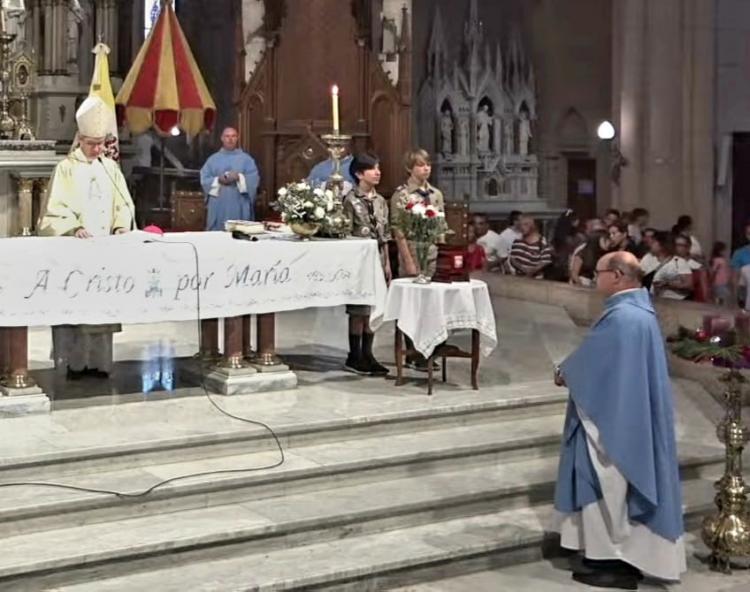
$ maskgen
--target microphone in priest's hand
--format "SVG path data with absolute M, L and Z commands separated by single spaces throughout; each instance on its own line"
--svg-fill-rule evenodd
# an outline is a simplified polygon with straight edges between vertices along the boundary
M 130 229 L 131 231 L 135 229 L 135 213 L 134 206 L 131 206 L 131 200 L 123 194 L 117 185 L 115 181 L 111 176 L 106 167 L 101 156 L 98 156 L 96 160 L 98 161 L 112 185 L 119 195 L 124 202 L 131 214 L 131 222 Z
M 268 465 L 253 467 L 208 471 L 182 475 L 163 480 L 144 490 L 135 493 L 104 489 L 86 487 L 54 482 L 0 482 L 0 488 L 13 487 L 40 487 L 60 489 L 89 493 L 111 495 L 125 499 L 137 499 L 147 497 L 155 491 L 175 482 L 198 477 L 206 477 L 223 475 L 249 473 L 274 469 L 279 467 L 285 463 L 285 453 L 278 436 L 270 426 L 261 421 L 238 416 L 221 407 L 214 399 L 208 389 L 206 382 L 206 364 L 201 360 L 200 365 L 201 386 L 205 396 L 213 407 L 226 417 L 262 428 L 271 435 L 280 454 L 279 460 Z M 200 260 L 198 250 L 195 244 L 189 241 L 171 241 L 159 240 L 158 234 L 154 232 L 154 238 L 145 242 L 152 244 L 159 244 L 171 246 L 188 245 L 192 250 L 195 263 L 195 276 L 200 278 Z M 200 283 L 196 289 L 196 314 L 198 343 L 202 344 L 201 301 L 201 288 Z

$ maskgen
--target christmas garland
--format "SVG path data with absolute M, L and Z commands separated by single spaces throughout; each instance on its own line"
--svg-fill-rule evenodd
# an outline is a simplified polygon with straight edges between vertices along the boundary
M 750 368 L 750 346 L 739 339 L 737 332 L 733 329 L 722 335 L 710 336 L 702 329 L 692 331 L 685 327 L 680 327 L 677 334 L 668 340 L 671 351 L 678 357 L 698 363 L 710 362 L 717 366 L 732 368 Z

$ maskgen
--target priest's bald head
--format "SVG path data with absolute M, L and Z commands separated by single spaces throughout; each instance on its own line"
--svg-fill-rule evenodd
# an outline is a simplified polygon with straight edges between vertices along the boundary
M 638 260 L 633 254 L 626 251 L 619 251 L 607 254 L 600 258 L 596 266 L 596 286 L 598 291 L 608 297 L 623 291 L 641 287 L 642 272 Z

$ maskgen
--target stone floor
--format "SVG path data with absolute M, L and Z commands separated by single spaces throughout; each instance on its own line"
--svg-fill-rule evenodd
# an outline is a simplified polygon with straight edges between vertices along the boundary
M 554 592 L 597 590 L 572 582 L 567 559 L 550 560 L 518 565 L 490 571 L 484 571 L 462 576 L 445 579 L 430 583 L 394 588 L 393 592 Z M 638 587 L 643 592 L 669 591 L 674 592 L 746 592 L 750 587 L 750 572 L 739 568 L 729 575 L 721 574 L 709 570 L 705 562 L 705 549 L 694 533 L 688 537 L 688 570 L 680 584 L 665 584 L 653 581 L 646 581 Z
M 363 519 L 387 505 L 382 521 L 403 520 L 405 530 L 364 531 L 349 539 L 278 549 L 272 562 L 256 555 L 263 569 L 254 572 L 270 591 L 304 558 L 311 576 L 329 571 L 332 552 L 340 559 L 341 570 L 356 573 L 369 571 L 368 549 L 379 549 L 385 572 L 389 561 L 406 560 L 393 551 L 402 543 L 427 562 L 460 549 L 502 548 L 505 540 L 523 539 L 542 530 L 544 507 L 508 509 L 496 515 L 450 514 L 450 496 L 461 494 L 467 507 L 482 496 L 534 476 L 542 490 L 555 475 L 549 440 L 558 441 L 564 393 L 551 384 L 552 368 L 578 343 L 583 334 L 559 308 L 507 299 L 493 300 L 498 326 L 499 348 L 480 365 L 480 392 L 470 390 L 468 361 L 451 361 L 448 384 L 438 384 L 433 397 L 427 397 L 424 376 L 412 374 L 409 384 L 396 389 L 392 379 L 360 378 L 342 370 L 347 344 L 344 309 L 322 309 L 278 315 L 278 351 L 298 375 L 300 389 L 232 397 L 214 396 L 213 400 L 230 413 L 271 425 L 280 435 L 288 454 L 284 468 L 253 473 L 257 479 L 276 479 L 288 492 L 280 511 L 276 500 L 238 503 L 219 490 L 217 500 L 182 506 L 171 496 L 173 517 L 158 514 L 158 499 L 130 533 L 133 543 L 162 550 L 181 538 L 199 541 L 231 536 L 237 545 L 246 535 L 236 530 L 242 527 L 269 528 L 306 520 L 311 511 L 322 524 L 325 513 L 354 512 L 330 492 L 311 493 L 294 481 L 294 474 L 315 476 L 322 469 L 356 465 L 364 472 L 376 457 L 389 463 L 405 455 L 430 466 L 406 465 L 405 473 L 385 472 L 376 495 L 364 495 L 377 487 L 355 478 L 342 482 L 336 495 L 375 504 L 358 510 Z M 111 380 L 66 381 L 49 362 L 50 330 L 34 329 L 30 336 L 32 370 L 54 403 L 51 415 L 0 420 L 3 430 L 1 466 L 12 468 L 14 480 L 43 479 L 133 492 L 175 475 L 273 462 L 276 456 L 262 427 L 235 421 L 211 408 L 201 387 L 181 369 L 198 347 L 197 323 L 127 326 L 115 339 L 116 368 Z M 117 574 L 128 554 L 140 554 L 121 543 L 129 525 L 123 508 L 114 504 L 101 511 L 97 496 L 32 487 L 6 489 L 0 536 L 11 535 L 0 565 L 0 576 L 12 573 L 27 555 L 22 544 L 50 544 L 47 553 L 32 558 L 40 574 L 54 565 L 78 565 L 72 553 L 91 553 L 76 569 L 85 569 L 111 550 L 115 562 L 106 565 L 91 579 L 71 580 L 73 591 L 157 589 L 170 577 L 168 590 L 185 590 L 205 576 L 197 590 L 239 590 L 249 564 L 243 554 L 182 566 L 159 563 L 140 575 Z M 444 592 L 497 590 L 542 592 L 575 589 L 559 564 L 546 562 L 516 565 L 442 580 L 400 589 L 416 592 Z M 713 427 L 722 410 L 696 383 L 677 381 L 677 431 L 682 459 L 721 458 Z M 691 570 L 678 590 L 730 592 L 749 589 L 748 575 L 720 576 L 708 573 L 698 559 L 691 558 Z M 441 505 L 433 523 L 407 517 L 408 505 L 420 495 Z M 701 511 L 710 500 L 711 478 L 696 469 L 691 494 Z M 392 369 L 393 326 L 388 325 L 376 337 L 376 355 Z M 208 484 L 193 479 L 166 493 L 197 499 Z M 35 504 L 47 508 L 19 535 L 11 521 L 28 513 Z M 454 446 L 466 455 L 446 465 L 428 465 Z M 498 453 L 518 438 L 529 442 L 525 455 Z M 359 433 L 356 428 L 374 420 L 403 422 L 404 428 L 369 427 Z M 104 542 L 86 540 L 76 549 L 78 515 L 86 538 L 97 532 Z M 534 417 L 533 405 L 558 405 L 558 412 Z M 485 455 L 489 445 L 498 458 L 471 465 L 474 452 Z M 362 590 L 385 589 L 388 581 L 372 579 Z M 515 420 L 503 410 L 508 406 L 528 409 Z M 461 414 L 471 412 L 479 423 L 461 423 Z M 248 514 L 246 526 L 236 517 L 239 510 Z M 98 525 L 97 511 L 113 522 Z M 218 452 L 199 452 L 208 441 Z M 456 335 L 458 343 L 467 344 L 468 335 Z M 108 587 L 102 587 L 98 576 L 107 577 Z M 254 487 L 248 476 L 242 487 Z M 644 591 L 664 588 L 647 584 Z

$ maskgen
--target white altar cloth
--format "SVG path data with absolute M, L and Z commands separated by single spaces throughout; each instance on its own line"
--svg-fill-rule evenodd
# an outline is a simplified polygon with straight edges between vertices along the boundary
M 431 355 L 435 347 L 447 339 L 450 331 L 461 329 L 477 329 L 480 334 L 480 348 L 482 356 L 488 356 L 497 345 L 496 324 L 487 284 L 479 280 L 472 280 L 465 282 L 418 284 L 411 278 L 393 280 L 389 289 L 385 308 L 384 321 L 396 320 L 398 328 L 413 340 L 416 349 L 426 357 Z
M 0 239 L 0 326 L 45 326 L 67 324 L 141 323 L 197 320 L 200 299 L 200 318 L 228 317 L 350 304 L 367 304 L 373 307 L 372 320 L 376 326 L 381 319 L 387 291 L 376 241 L 364 239 L 325 240 L 260 240 L 255 242 L 233 239 L 230 234 L 221 232 L 169 233 L 162 237 L 142 232 L 88 239 L 23 237 Z

